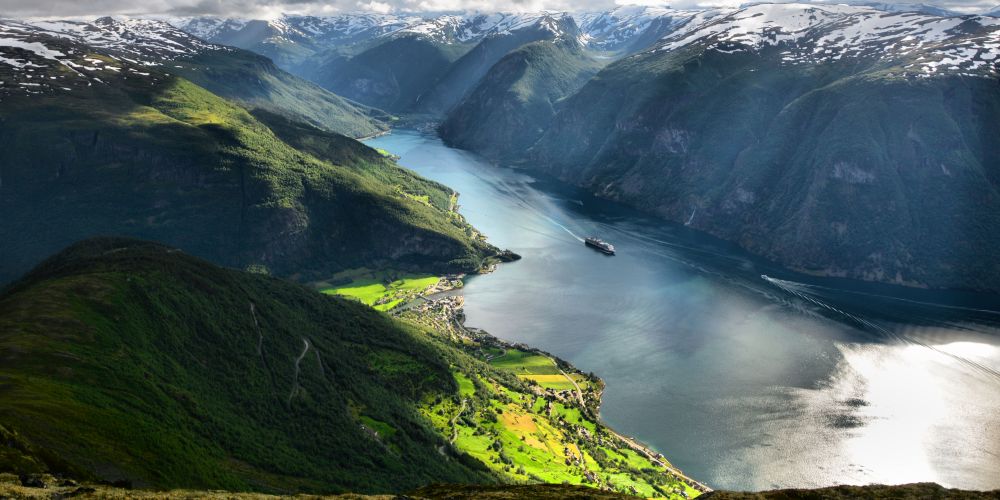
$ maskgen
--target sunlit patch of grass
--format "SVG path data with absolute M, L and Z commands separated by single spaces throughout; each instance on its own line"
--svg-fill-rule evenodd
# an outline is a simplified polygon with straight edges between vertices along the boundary
M 383 273 L 375 273 L 376 277 L 356 277 L 348 283 L 338 286 L 320 285 L 320 291 L 327 294 L 336 295 L 352 298 L 380 310 L 387 311 L 417 296 L 422 292 L 440 281 L 440 277 L 425 275 L 414 275 L 401 277 L 390 282 Z

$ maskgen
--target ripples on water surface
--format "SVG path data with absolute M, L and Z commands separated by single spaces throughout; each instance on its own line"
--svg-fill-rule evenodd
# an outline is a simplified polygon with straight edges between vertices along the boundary
M 601 415 L 613 427 L 650 443 L 688 473 L 717 488 L 740 489 L 928 481 L 964 488 L 1000 488 L 1000 317 L 1000 297 L 925 291 L 805 277 L 779 269 L 724 243 L 592 197 L 576 189 L 488 164 L 472 154 L 447 148 L 437 138 L 399 130 L 369 143 L 401 156 L 400 164 L 460 191 L 461 212 L 495 244 L 525 257 L 487 276 L 470 278 L 465 288 L 467 323 L 505 339 L 538 346 L 602 377 L 608 383 Z M 581 237 L 594 234 L 615 243 L 619 255 L 610 258 L 583 246 Z

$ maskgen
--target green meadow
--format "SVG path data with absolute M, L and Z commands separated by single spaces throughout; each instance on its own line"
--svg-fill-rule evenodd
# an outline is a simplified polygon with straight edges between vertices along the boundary
M 428 275 L 413 275 L 397 274 L 391 271 L 369 272 L 365 270 L 356 275 L 350 277 L 348 282 L 338 285 L 332 285 L 326 281 L 314 284 L 322 293 L 352 298 L 381 311 L 387 311 L 420 295 L 423 291 L 436 284 L 440 281 L 440 277 Z
M 586 391 L 590 384 L 586 377 L 576 373 L 563 375 L 553 360 L 545 355 L 513 349 L 509 349 L 500 356 L 491 359 L 490 364 L 498 368 L 511 371 L 521 379 L 533 381 L 543 388 L 561 391 L 568 391 L 575 390 L 574 384 L 566 377 L 570 377 L 579 384 L 580 389 Z

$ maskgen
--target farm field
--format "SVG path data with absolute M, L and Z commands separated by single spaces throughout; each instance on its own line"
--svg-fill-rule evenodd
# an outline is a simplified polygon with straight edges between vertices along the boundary
M 582 374 L 574 373 L 564 375 L 551 358 L 540 354 L 514 349 L 509 349 L 490 360 L 490 364 L 498 368 L 510 371 L 517 375 L 521 379 L 533 381 L 544 388 L 560 391 L 571 391 L 576 389 L 567 377 L 571 377 L 579 386 L 582 391 L 586 391 L 590 386 L 590 382 Z
M 355 299 L 380 311 L 387 311 L 418 296 L 425 290 L 437 284 L 442 278 L 430 275 L 411 275 L 396 273 L 392 271 L 378 271 L 358 270 L 345 276 L 336 277 L 327 282 L 313 283 L 322 293 L 338 295 Z M 343 283 L 335 285 L 330 283 L 338 281 Z

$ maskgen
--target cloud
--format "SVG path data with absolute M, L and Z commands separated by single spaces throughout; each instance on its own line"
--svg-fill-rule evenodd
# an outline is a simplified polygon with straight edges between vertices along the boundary
M 395 10 L 393 5 L 386 2 L 371 1 L 367 3 L 359 2 L 356 4 L 359 10 L 385 14 L 392 12 Z
M 677 0 L 670 2 L 663 0 L 141 0 L 0 0 L 0 17 L 96 17 L 116 14 L 138 16 L 173 15 L 201 15 L 243 17 L 269 19 L 284 14 L 326 14 L 363 11 L 385 13 L 455 12 L 474 11 L 514 11 L 563 10 L 579 11 L 604 9 L 623 4 L 668 5 L 679 8 L 719 6 L 736 6 L 747 0 Z M 983 12 L 995 6 L 997 0 L 940 0 L 933 3 L 942 7 L 965 12 Z M 914 3 L 921 0 L 902 0 Z

